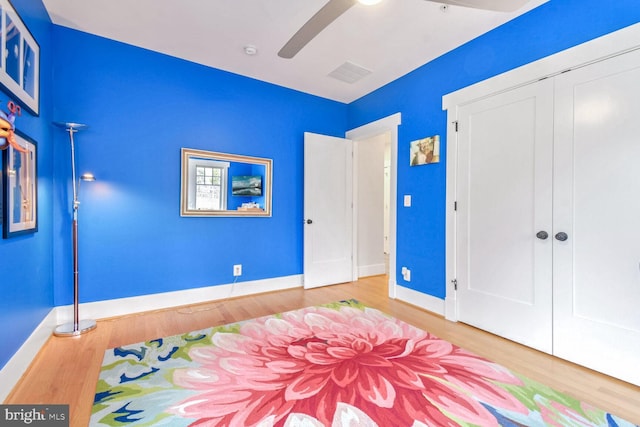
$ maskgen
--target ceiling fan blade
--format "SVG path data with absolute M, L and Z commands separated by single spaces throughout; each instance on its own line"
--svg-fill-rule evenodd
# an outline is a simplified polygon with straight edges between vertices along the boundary
M 481 9 L 506 12 L 512 12 L 524 6 L 529 0 L 429 0 L 434 2 L 447 4 L 467 7 Z
M 278 56 L 288 59 L 292 58 L 309 42 L 336 19 L 349 9 L 356 4 L 357 0 L 330 0 L 324 6 L 299 29 L 278 53 Z

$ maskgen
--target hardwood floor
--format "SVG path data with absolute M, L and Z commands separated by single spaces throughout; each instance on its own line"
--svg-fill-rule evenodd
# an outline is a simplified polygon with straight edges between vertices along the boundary
M 461 323 L 454 323 L 405 303 L 387 298 L 386 276 L 375 276 L 350 283 L 308 290 L 300 288 L 252 296 L 205 303 L 100 320 L 97 329 L 83 336 L 71 338 L 51 337 L 5 402 L 9 404 L 70 404 L 71 426 L 86 426 L 89 420 L 99 371 L 105 350 L 118 346 L 295 309 L 353 298 L 503 365 L 522 374 L 640 425 L 640 388 L 578 366 L 492 335 Z

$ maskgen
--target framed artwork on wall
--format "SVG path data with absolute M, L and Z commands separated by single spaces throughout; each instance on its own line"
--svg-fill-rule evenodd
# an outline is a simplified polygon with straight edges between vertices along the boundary
M 21 106 L 34 115 L 39 115 L 39 88 L 40 48 L 33 36 L 23 22 L 9 0 L 0 0 L 0 17 L 1 51 L 5 53 L 0 56 L 0 84 Z
M 15 137 L 20 146 L 26 148 L 26 152 L 22 153 L 10 146 L 2 152 L 3 156 L 2 162 L 3 212 L 2 228 L 3 238 L 7 239 L 22 234 L 37 232 L 37 161 L 36 142 L 22 133 L 15 131 Z
M 439 163 L 440 159 L 440 136 L 438 135 L 428 137 L 410 142 L 410 165 L 415 166 L 435 163 Z

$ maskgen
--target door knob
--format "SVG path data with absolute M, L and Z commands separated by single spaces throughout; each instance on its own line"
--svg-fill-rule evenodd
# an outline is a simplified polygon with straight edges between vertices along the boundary
M 306 224 L 312 224 L 313 221 L 311 219 L 307 219 L 306 222 Z
M 546 240 L 548 237 L 549 236 L 547 232 L 545 231 L 539 231 L 536 235 L 536 237 L 542 240 Z
M 555 238 L 560 241 L 565 241 L 568 239 L 568 235 L 564 232 L 560 232 L 555 235 Z

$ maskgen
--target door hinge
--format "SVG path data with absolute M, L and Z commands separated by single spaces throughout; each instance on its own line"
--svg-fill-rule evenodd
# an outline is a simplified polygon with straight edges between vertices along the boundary
M 459 123 L 458 121 L 454 121 L 453 123 L 455 127 L 455 132 L 458 132 L 459 128 Z
M 456 292 L 458 288 L 458 284 L 457 279 L 453 279 L 451 282 L 454 286 L 454 290 L 456 290 Z
M 457 211 L 457 201 L 454 201 L 454 211 Z

